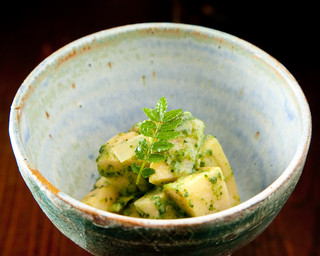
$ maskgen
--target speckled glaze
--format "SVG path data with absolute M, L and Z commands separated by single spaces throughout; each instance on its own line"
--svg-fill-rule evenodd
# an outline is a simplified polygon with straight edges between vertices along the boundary
M 58 229 L 77 244 L 95 255 L 227 255 L 251 241 L 265 229 L 279 212 L 299 180 L 305 161 L 311 137 L 311 118 L 308 105 L 301 89 L 290 73 L 278 62 L 266 53 L 247 42 L 228 34 L 207 28 L 182 24 L 158 23 L 149 23 L 124 26 L 96 33 L 80 39 L 64 47 L 47 58 L 28 76 L 17 93 L 11 108 L 9 129 L 13 150 L 22 176 L 41 208 Z M 98 175 L 95 161 L 100 145 L 116 133 L 126 131 L 135 123 L 144 119 L 143 106 L 153 106 L 162 95 L 166 97 L 170 108 L 184 108 L 206 122 L 206 132 L 218 137 L 232 165 L 242 201 L 240 205 L 218 213 L 202 217 L 174 220 L 152 220 L 131 218 L 101 211 L 82 204 L 79 200 L 91 189 Z

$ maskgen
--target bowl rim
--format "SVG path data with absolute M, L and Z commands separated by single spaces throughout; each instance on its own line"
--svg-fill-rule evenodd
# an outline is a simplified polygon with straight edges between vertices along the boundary
M 13 100 L 10 111 L 9 122 L 9 132 L 12 148 L 21 173 L 20 165 L 23 165 L 23 169 L 27 170 L 39 186 L 49 192 L 51 198 L 58 198 L 78 211 L 96 224 L 102 226 L 106 226 L 111 223 L 115 223 L 119 225 L 161 228 L 180 226 L 201 225 L 210 222 L 228 222 L 245 214 L 246 210 L 253 210 L 257 208 L 260 203 L 266 200 L 284 184 L 288 182 L 293 175 L 298 169 L 303 167 L 308 151 L 311 139 L 311 114 L 307 100 L 303 92 L 298 83 L 288 70 L 279 62 L 274 58 L 256 46 L 248 42 L 233 35 L 211 28 L 195 25 L 179 23 L 157 22 L 139 23 L 116 27 L 104 30 L 85 36 L 70 43 L 61 48 L 42 61 L 26 78 L 18 90 Z M 149 219 L 130 217 L 99 210 L 85 204 L 64 193 L 57 188 L 45 178 L 29 159 L 19 133 L 19 121 L 23 104 L 26 94 L 30 93 L 28 89 L 32 81 L 48 66 L 56 59 L 62 56 L 72 53 L 73 47 L 82 45 L 96 39 L 111 36 L 120 35 L 125 33 L 151 29 L 183 31 L 188 33 L 195 32 L 197 36 L 214 37 L 220 38 L 226 42 L 239 47 L 251 53 L 257 58 L 273 69 L 288 85 L 292 91 L 292 97 L 294 97 L 300 109 L 301 117 L 301 131 L 299 143 L 292 159 L 286 168 L 276 180 L 261 192 L 236 206 L 230 208 L 226 210 L 208 215 L 196 217 L 177 219 Z

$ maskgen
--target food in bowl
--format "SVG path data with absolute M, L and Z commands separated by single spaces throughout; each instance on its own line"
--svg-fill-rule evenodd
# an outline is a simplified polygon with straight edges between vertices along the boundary
M 202 216 L 227 209 L 240 203 L 240 199 L 233 173 L 228 160 L 217 138 L 211 135 L 205 135 L 205 123 L 190 113 L 181 109 L 167 111 L 167 100 L 163 96 L 156 104 L 155 109 L 142 108 L 149 119 L 136 124 L 127 132 L 117 134 L 106 142 L 99 150 L 100 155 L 96 160 L 100 176 L 93 188 L 82 200 L 82 202 L 99 209 L 128 216 L 156 219 L 171 219 Z

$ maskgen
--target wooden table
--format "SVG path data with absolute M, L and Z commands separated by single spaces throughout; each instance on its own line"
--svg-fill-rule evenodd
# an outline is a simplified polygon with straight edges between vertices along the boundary
M 153 15 L 149 12 L 140 10 L 136 16 L 127 12 L 121 13 L 120 17 L 107 17 L 100 9 L 114 8 L 116 12 L 120 12 L 120 7 L 114 7 L 115 1 L 108 1 L 109 5 L 100 3 L 95 8 L 86 6 L 80 7 L 75 11 L 72 1 L 64 8 L 42 4 L 39 8 L 34 4 L 25 4 L 19 9 L 14 8 L 2 9 L 3 13 L 8 11 L 9 15 L 1 19 L 0 66 L 0 205 L 0 256 L 45 256 L 90 255 L 63 235 L 57 230 L 40 209 L 25 184 L 18 170 L 11 148 L 8 133 L 8 121 L 10 106 L 16 91 L 29 72 L 42 60 L 54 51 L 71 41 L 87 34 L 106 28 L 129 23 L 148 21 L 166 20 L 171 21 L 171 11 Z M 238 256 L 245 255 L 292 256 L 311 255 L 320 255 L 320 175 L 318 158 L 320 154 L 319 127 L 319 107 L 317 103 L 320 71 L 317 61 L 312 62 L 301 53 L 296 61 L 271 47 L 275 45 L 264 42 L 264 46 L 282 60 L 297 79 L 305 93 L 309 102 L 313 116 L 313 136 L 308 158 L 301 178 L 296 188 L 280 213 L 269 227 L 255 240 L 234 254 Z M 179 15 L 179 9 L 178 14 L 172 18 L 179 21 L 193 22 L 192 18 L 183 20 L 183 15 Z M 245 32 L 234 30 L 231 23 L 225 28 L 230 28 L 230 33 L 236 32 L 240 35 Z M 197 19 L 199 25 L 208 25 L 207 23 Z M 164 5 L 172 6 L 170 1 L 163 1 Z M 175 10 L 180 1 L 173 1 Z M 255 39 L 254 35 L 247 35 L 249 39 Z M 155 10 L 153 6 L 149 7 L 151 13 Z M 140 1 L 145 4 L 149 1 Z M 50 6 L 51 12 L 47 11 Z

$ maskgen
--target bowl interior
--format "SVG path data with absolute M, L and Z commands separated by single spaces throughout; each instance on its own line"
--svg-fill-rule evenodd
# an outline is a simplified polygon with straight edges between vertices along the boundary
M 100 32 L 81 39 L 63 48 L 45 60 L 25 81 L 16 100 L 20 107 L 19 129 L 23 146 L 30 163 L 42 173 L 46 179 L 60 190 L 77 199 L 81 199 L 92 187 L 98 175 L 95 161 L 100 146 L 113 135 L 127 130 L 138 121 L 146 119 L 141 107 L 152 107 L 161 96 L 166 96 L 170 108 L 182 108 L 191 112 L 206 123 L 206 132 L 215 135 L 220 141 L 233 168 L 242 202 L 263 190 L 280 176 L 293 158 L 300 140 L 303 121 L 297 101 L 296 92 L 292 85 L 294 80 L 280 64 L 259 49 L 237 38 L 218 31 L 184 25 L 177 29 L 169 24 L 168 25 L 143 26 L 136 28 L 128 26 Z

